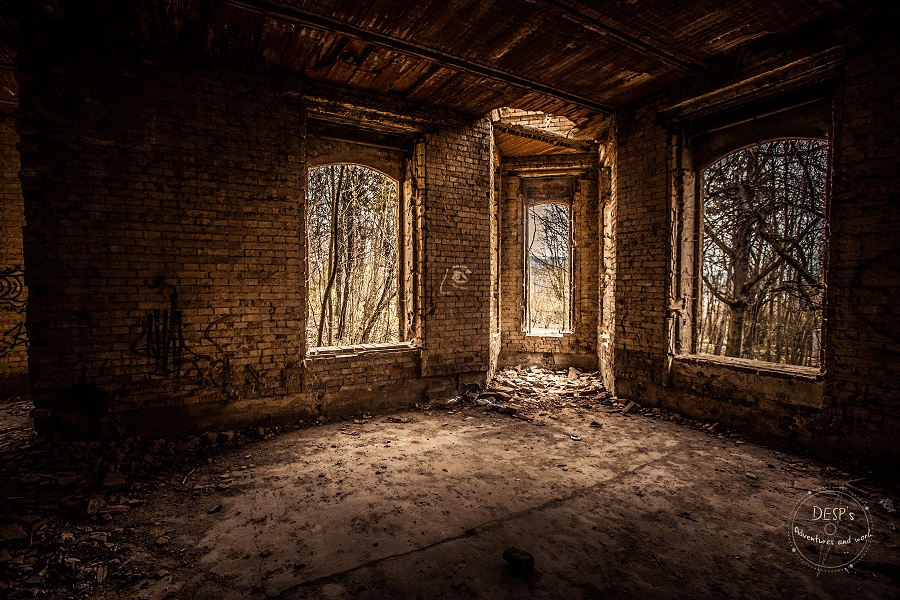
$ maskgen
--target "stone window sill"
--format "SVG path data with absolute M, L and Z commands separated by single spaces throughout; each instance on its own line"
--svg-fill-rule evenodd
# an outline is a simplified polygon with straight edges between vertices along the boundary
M 731 370 L 776 378 L 818 382 L 824 380 L 824 374 L 819 368 L 780 364 L 761 361 L 703 354 L 675 355 L 674 360 L 680 363 L 716 366 Z
M 572 335 L 573 332 L 569 331 L 557 332 L 559 331 L 539 330 L 534 330 L 525 332 L 525 337 L 536 338 L 561 338 Z
M 309 349 L 307 358 L 311 359 L 337 357 L 356 356 L 384 353 L 403 351 L 417 351 L 420 349 L 411 342 L 404 342 L 400 343 L 377 343 L 346 346 L 321 347 Z

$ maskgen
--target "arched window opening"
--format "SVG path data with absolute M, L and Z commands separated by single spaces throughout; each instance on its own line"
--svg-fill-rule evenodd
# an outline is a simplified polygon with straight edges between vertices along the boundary
M 703 220 L 702 225 L 703 251 L 696 349 L 701 353 L 813 367 L 820 363 L 824 286 L 823 278 L 826 226 L 826 190 L 828 151 L 826 141 L 805 139 L 788 139 L 761 144 L 728 155 L 707 167 L 702 174 Z
M 334 164 L 309 169 L 307 194 L 308 308 L 307 341 L 310 348 L 399 341 L 398 290 L 398 237 L 397 226 L 399 199 L 397 182 L 378 171 L 356 164 Z
M 572 233 L 570 213 L 570 205 L 556 202 L 530 203 L 526 208 L 525 254 L 526 260 L 526 315 L 527 331 L 534 335 L 558 334 L 572 330 L 572 306 L 571 247 Z

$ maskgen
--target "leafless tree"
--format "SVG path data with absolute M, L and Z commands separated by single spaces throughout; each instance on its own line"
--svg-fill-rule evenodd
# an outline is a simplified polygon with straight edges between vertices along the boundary
M 828 152 L 826 142 L 814 140 L 781 140 L 738 151 L 723 158 L 703 171 L 703 254 L 701 308 L 698 342 L 701 352 L 784 363 L 813 366 L 818 364 L 824 287 L 823 272 L 825 241 L 825 195 Z
M 570 288 L 570 209 L 568 205 L 559 203 L 542 203 L 529 205 L 526 212 L 527 224 L 526 254 L 528 263 L 528 308 L 529 329 L 542 329 L 562 331 L 571 329 Z
M 397 234 L 398 186 L 392 179 L 374 170 L 358 165 L 329 165 L 309 170 L 307 235 L 308 241 L 308 342 L 311 347 L 397 341 L 399 333 L 397 298 Z

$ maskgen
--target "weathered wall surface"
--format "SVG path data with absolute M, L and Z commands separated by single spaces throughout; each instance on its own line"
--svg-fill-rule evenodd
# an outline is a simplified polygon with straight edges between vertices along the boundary
M 668 384 L 659 403 L 668 407 L 675 406 L 684 414 L 695 419 L 732 425 L 747 433 L 766 439 L 780 439 L 811 447 L 823 441 L 816 425 L 821 421 L 823 413 L 823 391 L 822 376 L 807 369 L 778 365 L 762 365 L 758 362 L 699 355 L 679 355 L 673 362 Z
M 350 353 L 334 349 L 319 349 L 305 361 L 304 386 L 314 413 L 329 416 L 339 416 L 362 411 L 373 411 L 411 404 L 422 399 L 434 381 L 421 378 L 421 350 L 410 346 L 386 344 L 371 344 Z
M 489 120 L 483 119 L 473 123 L 444 128 L 426 137 L 424 254 L 425 260 L 424 375 L 471 374 L 462 378 L 465 382 L 483 380 L 489 368 L 491 272 L 490 257 L 491 133 Z
M 499 365 L 499 358 L 502 347 L 501 316 L 502 297 L 501 292 L 501 227 L 500 200 L 502 191 L 501 158 L 492 133 L 490 137 L 491 156 L 490 239 L 490 272 L 491 284 L 490 307 L 490 370 L 489 375 L 491 378 Z
M 28 226 L 25 241 L 27 280 L 32 290 L 28 320 L 32 341 L 29 364 L 36 407 L 56 409 L 57 416 L 86 410 L 107 415 L 105 426 L 113 426 L 119 411 L 202 403 L 225 406 L 234 400 L 256 400 L 299 393 L 305 312 L 302 225 L 303 154 L 300 144 L 300 109 L 295 82 L 187 57 L 132 51 L 123 45 L 108 47 L 82 41 L 61 48 L 25 43 L 16 69 L 20 87 L 22 180 Z
M 306 355 L 305 251 L 306 121 L 301 84 L 293 76 L 115 41 L 68 40 L 49 43 L 47 36 L 27 36 L 18 55 L 22 181 L 27 227 L 24 250 L 30 287 L 28 326 L 33 342 L 29 358 L 38 427 L 84 436 L 228 426 L 262 420 L 344 414 L 454 395 L 461 385 L 484 381 L 489 367 L 490 267 L 490 122 L 440 119 L 417 151 L 416 202 L 426 222 L 415 234 L 424 253 L 413 263 L 425 291 L 414 334 L 416 347 L 352 348 Z M 340 144 L 318 144 L 317 159 L 353 161 L 358 155 L 343 156 Z M 402 157 L 394 151 L 382 167 L 396 170 Z
M 667 256 L 670 250 L 668 242 L 667 131 L 655 123 L 658 105 L 651 104 L 620 111 L 617 115 L 617 163 L 613 182 L 616 198 L 615 264 L 615 301 L 614 310 L 616 329 L 612 342 L 614 346 L 614 376 L 617 393 L 629 397 L 640 398 L 646 385 L 660 385 L 664 380 L 666 329 Z
M 511 108 L 500 108 L 499 113 L 500 120 L 503 124 L 547 131 L 553 134 L 563 136 L 569 136 L 575 127 L 574 123 L 567 118 L 543 113 L 536 111 L 528 111 Z
M 597 368 L 597 324 L 599 300 L 598 166 L 595 154 L 567 154 L 513 159 L 504 159 L 501 202 L 501 286 L 503 300 L 501 310 L 501 347 L 500 363 L 505 365 L 526 364 L 544 364 L 550 366 L 575 366 L 585 369 Z M 524 186 L 527 179 L 535 182 L 540 176 L 558 177 L 560 173 L 574 178 L 574 193 L 572 203 L 575 237 L 575 252 L 572 272 L 575 290 L 573 331 L 559 336 L 526 335 L 523 310 L 524 294 Z
M 616 292 L 617 202 L 617 189 L 614 184 L 617 180 L 617 136 L 613 125 L 610 129 L 599 179 L 600 191 L 599 231 L 600 237 L 599 286 L 598 337 L 597 341 L 598 359 L 598 368 L 608 390 L 615 394 L 615 350 L 614 343 L 616 322 L 615 313 Z
M 494 268 L 491 262 L 491 207 L 493 200 L 492 155 L 490 125 L 487 120 L 441 123 L 419 144 L 410 160 L 404 186 L 407 206 L 402 223 L 407 236 L 404 241 L 404 303 L 410 343 L 317 350 L 305 359 L 304 392 L 316 411 L 328 415 L 409 405 L 420 400 L 440 400 L 455 396 L 464 386 L 485 383 L 491 366 L 491 318 Z
M 689 308 L 669 296 L 673 265 L 668 262 L 679 242 L 674 232 L 679 177 L 675 131 L 665 126 L 678 119 L 671 107 L 691 97 L 669 93 L 625 108 L 617 113 L 617 162 L 612 174 L 612 194 L 616 198 L 614 375 L 617 394 L 651 405 L 661 405 L 700 418 L 712 418 L 759 436 L 804 445 L 822 453 L 850 451 L 896 457 L 896 437 L 900 432 L 900 372 L 900 337 L 896 334 L 900 284 L 898 273 L 900 206 L 897 202 L 898 109 L 891 99 L 897 96 L 897 80 L 879 75 L 897 65 L 898 43 L 873 26 L 859 36 L 867 42 L 853 46 L 831 69 L 835 128 L 830 139 L 833 166 L 830 205 L 824 364 L 822 373 L 800 368 L 796 372 L 749 361 L 676 356 L 674 316 Z M 778 53 L 762 51 L 758 62 L 744 56 L 748 76 L 780 68 Z M 686 86 L 694 95 L 704 90 Z M 732 74 L 740 82 L 741 73 Z
M 847 61 L 843 83 L 836 100 L 830 232 L 825 342 L 826 404 L 833 413 L 837 440 L 852 447 L 864 446 L 870 451 L 900 456 L 897 441 L 900 436 L 900 177 L 896 176 L 900 168 L 900 82 L 896 76 L 887 76 L 900 70 L 900 43 L 886 22 L 868 34 L 868 46 L 852 51 Z
M 342 140 L 331 139 L 311 134 L 307 136 L 307 162 L 309 168 L 330 164 L 351 163 L 363 165 L 381 172 L 398 182 L 402 181 L 403 177 L 405 155 L 401 150 L 375 147 Z
M 25 223 L 22 193 L 18 175 L 19 167 L 19 158 L 16 146 L 18 139 L 14 118 L 0 115 L 0 398 L 25 393 L 27 389 L 27 337 L 25 329 L 25 308 L 27 297 L 23 268 L 22 229 Z
M 665 407 L 698 419 L 717 421 L 765 439 L 782 439 L 800 443 L 813 443 L 815 422 L 822 420 L 822 380 L 808 369 L 800 369 L 799 380 L 774 365 L 716 357 L 700 360 L 688 354 L 678 355 L 674 345 L 676 307 L 690 311 L 690 299 L 675 303 L 670 297 L 670 283 L 674 272 L 670 258 L 676 250 L 673 232 L 680 214 L 673 210 L 676 181 L 673 142 L 678 142 L 661 123 L 657 114 L 672 98 L 663 98 L 621 111 L 617 116 L 618 159 L 612 182 L 616 199 L 615 256 L 615 295 L 612 370 L 616 395 L 647 405 Z M 807 401 L 799 402 L 793 397 L 798 393 Z M 690 352 L 686 344 L 682 352 Z

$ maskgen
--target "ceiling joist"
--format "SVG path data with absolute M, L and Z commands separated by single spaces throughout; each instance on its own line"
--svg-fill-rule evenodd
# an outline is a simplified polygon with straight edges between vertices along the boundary
M 654 44 L 629 34 L 604 22 L 591 13 L 597 12 L 582 6 L 580 2 L 573 2 L 569 0 L 542 0 L 546 3 L 560 10 L 563 14 L 597 30 L 605 36 L 645 56 L 655 58 L 669 65 L 674 66 L 688 73 L 694 74 L 702 72 L 705 68 L 703 64 L 691 59 L 684 59 L 672 53 L 661 48 L 658 43 Z
M 249 10 L 259 12 L 274 18 L 308 27 L 355 37 L 406 54 L 431 61 L 439 65 L 515 86 L 587 108 L 608 115 L 614 114 L 613 108 L 586 97 L 563 90 L 553 86 L 469 60 L 399 38 L 371 31 L 289 5 L 278 0 L 225 0 L 228 4 Z
M 495 130 L 517 136 L 535 140 L 554 146 L 566 148 L 583 152 L 590 152 L 596 150 L 596 146 L 593 142 L 586 140 L 574 140 L 549 132 L 523 126 L 519 126 L 500 122 L 494 122 L 493 127 Z

